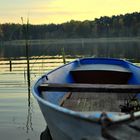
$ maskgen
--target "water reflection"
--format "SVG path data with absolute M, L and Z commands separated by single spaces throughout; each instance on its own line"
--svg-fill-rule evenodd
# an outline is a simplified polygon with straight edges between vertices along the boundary
M 46 129 L 42 132 L 40 136 L 40 140 L 52 140 L 52 138 L 49 130 L 47 126 Z
M 106 57 L 125 58 L 131 59 L 133 58 L 139 60 L 140 58 L 139 54 L 140 48 L 140 42 L 139 38 L 98 38 L 94 39 L 76 39 L 64 41 L 63 40 L 55 41 L 54 40 L 50 43 L 45 44 L 42 42 L 37 43 L 37 41 L 35 44 L 31 44 L 29 51 L 31 52 L 30 55 L 31 56 L 43 56 L 41 55 L 50 56 L 48 55 L 53 56 L 61 55 L 62 53 L 62 48 L 64 48 L 65 52 L 66 55 L 77 56 L 77 55 L 83 56 Z M 18 57 L 25 56 L 25 48 L 23 44 L 16 42 L 12 45 L 10 42 L 10 45 L 8 44 L 0 48 L 0 56 L 3 56 L 8 58 L 11 57 Z M 12 47 L 12 52 L 11 50 Z
M 31 109 L 33 109 L 33 105 L 31 100 L 31 96 L 30 87 L 28 87 L 28 110 L 27 115 L 26 128 L 26 132 L 27 134 L 30 130 L 33 131 L 32 120 L 32 114 L 33 110 Z
M 6 72 L 4 68 L 1 68 L 0 77 L 0 140 L 9 140 L 9 138 L 12 140 L 20 139 L 21 140 L 39 140 L 40 138 L 40 134 L 44 129 L 46 125 L 45 126 L 45 121 L 42 115 L 38 105 L 36 101 L 32 96 L 32 94 L 30 90 L 27 85 L 27 78 L 25 83 L 24 75 L 24 71 L 14 71 L 14 68 L 12 72 L 7 71 Z M 33 74 L 31 74 L 31 78 L 33 78 L 33 80 L 31 80 L 31 86 L 32 84 L 34 79 L 35 79 Z M 35 74 L 38 76 L 38 70 Z M 21 65 L 17 65 L 18 68 Z

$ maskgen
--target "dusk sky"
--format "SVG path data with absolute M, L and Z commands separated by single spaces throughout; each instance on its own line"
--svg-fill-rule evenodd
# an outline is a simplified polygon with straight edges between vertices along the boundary
M 42 24 L 57 23 L 61 23 L 69 21 L 73 19 L 74 20 L 81 20 L 79 21 L 88 20 L 95 20 L 93 19 L 98 18 L 101 16 L 109 16 L 122 14 L 136 12 L 140 12 L 140 0 L 0 0 L 0 23 L 6 23 L 4 22 L 13 23 L 21 23 L 21 18 L 22 16 L 25 20 L 28 16 L 29 17 L 30 23 L 33 24 Z

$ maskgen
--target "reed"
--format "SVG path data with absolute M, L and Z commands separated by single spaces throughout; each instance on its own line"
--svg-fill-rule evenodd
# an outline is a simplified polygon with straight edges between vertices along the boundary
M 29 94 L 30 92 L 30 68 L 29 55 L 29 18 L 27 18 L 27 22 L 25 25 L 24 22 L 23 17 L 21 17 L 23 30 L 22 29 L 25 41 L 26 53 L 27 67 L 27 75 L 28 89 Z

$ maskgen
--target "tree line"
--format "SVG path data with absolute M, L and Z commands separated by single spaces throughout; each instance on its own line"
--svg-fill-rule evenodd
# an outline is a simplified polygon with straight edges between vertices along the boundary
M 92 21 L 87 20 L 83 21 L 76 21 L 72 20 L 68 22 L 60 24 L 51 24 L 35 25 L 29 24 L 29 38 L 32 39 L 37 39 L 64 38 L 89 38 L 108 37 L 129 37 L 140 36 L 140 13 L 136 12 L 134 12 L 134 13 L 109 17 L 106 16 L 98 18 Z M 0 24 L 0 40 L 19 40 L 24 39 L 23 30 L 23 25 L 21 24 L 10 23 L 6 23 L 4 24 Z

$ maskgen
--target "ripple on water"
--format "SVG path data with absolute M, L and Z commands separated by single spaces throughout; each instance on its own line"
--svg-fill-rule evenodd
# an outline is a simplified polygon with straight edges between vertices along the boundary
M 0 73 L 0 139 L 5 140 L 12 140 L 16 140 L 17 138 L 21 140 L 39 140 L 41 132 L 46 128 L 44 120 L 37 103 L 31 95 L 30 100 L 30 106 L 29 103 L 29 95 L 27 86 L 23 73 L 18 73 L 18 74 L 14 72 L 8 73 L 3 73 Z

